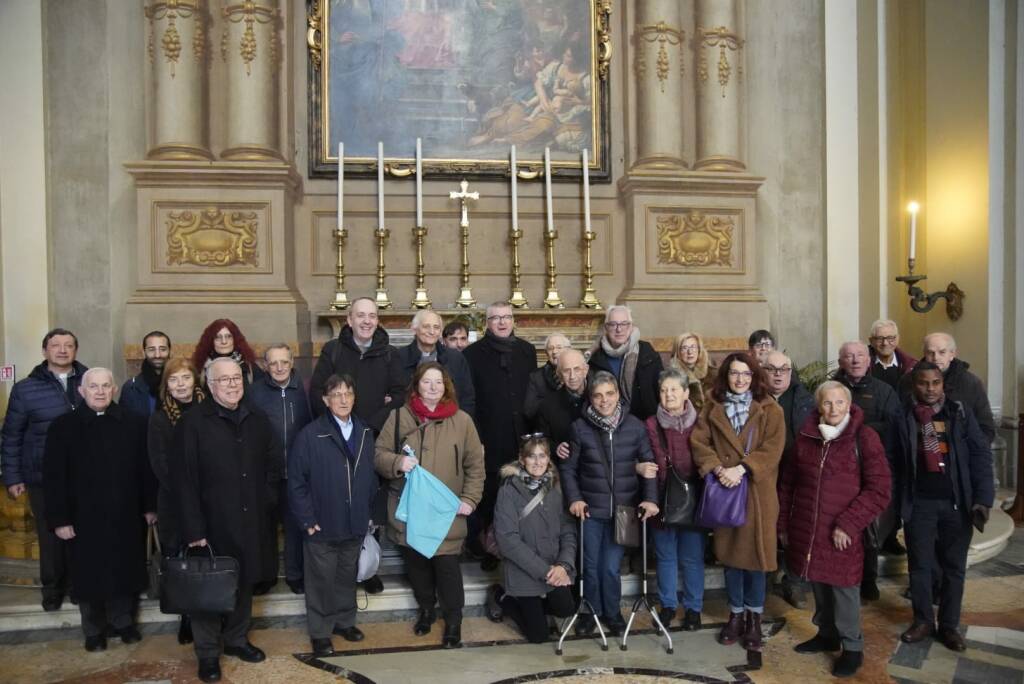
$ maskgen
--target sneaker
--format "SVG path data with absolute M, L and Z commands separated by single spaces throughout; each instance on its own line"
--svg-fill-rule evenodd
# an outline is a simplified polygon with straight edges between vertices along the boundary
M 843 678 L 853 676 L 860 668 L 863 662 L 863 653 L 860 651 L 848 651 L 844 649 L 841 655 L 837 659 L 834 664 L 832 672 L 833 676 L 839 678 Z
M 500 601 L 505 592 L 499 584 L 492 584 L 488 589 L 486 593 L 486 615 L 491 622 L 499 623 L 503 621 L 503 612 Z

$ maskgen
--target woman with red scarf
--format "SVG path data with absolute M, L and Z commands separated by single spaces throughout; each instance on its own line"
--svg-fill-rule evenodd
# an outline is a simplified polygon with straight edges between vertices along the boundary
M 442 645 L 447 648 L 461 647 L 461 627 L 464 591 L 459 559 L 467 533 L 466 518 L 479 503 L 482 495 L 485 471 L 483 449 L 472 419 L 458 408 L 456 393 L 451 379 L 444 367 L 436 362 L 426 362 L 419 365 L 413 375 L 405 405 L 391 412 L 377 440 L 375 462 L 377 472 L 388 481 L 388 537 L 400 547 L 419 610 L 413 633 L 419 636 L 429 633 L 436 619 L 435 604 L 439 598 L 445 624 Z M 405 524 L 396 519 L 395 512 L 405 484 L 405 474 L 418 466 L 424 468 L 446 485 L 461 501 L 457 514 L 445 539 L 430 559 L 408 546 L 405 537 Z

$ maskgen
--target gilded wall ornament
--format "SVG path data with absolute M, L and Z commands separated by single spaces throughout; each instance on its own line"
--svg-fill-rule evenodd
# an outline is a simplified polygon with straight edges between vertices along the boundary
M 255 31 L 255 24 L 275 24 L 272 30 L 276 32 L 276 23 L 279 17 L 279 11 L 275 8 L 268 7 L 257 4 L 251 0 L 246 0 L 240 4 L 234 5 L 225 5 L 222 9 L 222 15 L 227 22 L 236 23 L 244 22 L 245 26 L 239 44 L 239 53 L 245 66 L 247 75 L 251 75 L 252 64 L 257 57 L 258 49 Z M 273 35 L 268 57 L 273 64 L 276 50 L 273 44 Z M 222 58 L 226 60 L 226 50 L 222 38 Z
M 598 72 L 599 78 L 605 82 L 608 78 L 608 74 L 612 52 L 610 17 L 612 10 L 612 0 L 596 0 L 597 36 L 597 50 Z
M 679 57 L 680 77 L 684 69 L 683 46 L 686 31 L 668 26 L 665 22 L 660 21 L 655 25 L 648 25 L 638 26 L 634 35 L 634 41 L 636 48 L 635 70 L 638 78 L 642 78 L 646 72 L 647 67 L 642 43 L 658 43 L 658 50 L 656 60 L 656 74 L 659 81 L 661 91 L 665 93 L 665 83 L 670 73 L 670 59 L 667 46 L 679 47 Z
M 258 266 L 257 235 L 258 221 L 256 212 L 236 211 L 226 212 L 212 205 L 198 213 L 188 210 L 169 212 L 166 220 L 168 249 L 167 265 L 190 264 L 205 267 L 219 267 L 235 265 Z
M 726 96 L 726 88 L 732 72 L 732 68 L 729 62 L 727 52 L 732 51 L 736 52 L 739 65 L 737 69 L 737 77 L 742 79 L 742 57 L 741 52 L 744 42 L 737 34 L 730 32 L 724 25 L 709 29 L 697 27 L 698 58 L 697 73 L 699 81 L 703 85 L 707 83 L 709 76 L 709 69 L 706 48 L 719 47 L 719 57 L 717 65 L 717 79 L 722 91 L 722 98 Z
M 163 55 L 170 69 L 171 78 L 175 77 L 175 66 L 179 61 L 182 49 L 181 37 L 176 24 L 177 19 L 194 19 L 195 24 L 192 43 L 193 55 L 197 61 L 201 61 L 205 51 L 205 37 L 203 22 L 202 0 L 168 0 L 160 2 L 155 2 L 145 8 L 145 15 L 149 22 L 150 29 L 147 50 L 151 63 L 155 55 L 155 35 L 154 22 L 166 19 L 167 23 L 160 40 Z
M 709 216 L 699 210 L 693 210 L 684 214 L 663 215 L 658 217 L 656 223 L 658 239 L 658 262 L 662 264 L 676 264 L 684 266 L 697 267 L 720 266 L 729 267 L 733 265 L 732 253 L 733 235 L 735 224 L 734 218 L 727 216 Z
M 307 45 L 309 53 L 310 62 L 315 70 L 319 70 L 321 64 L 322 38 L 322 16 L 319 2 L 313 2 L 310 7 L 309 13 L 307 17 Z

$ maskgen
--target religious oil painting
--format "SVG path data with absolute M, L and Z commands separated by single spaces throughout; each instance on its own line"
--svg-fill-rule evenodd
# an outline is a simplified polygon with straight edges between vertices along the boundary
M 515 144 L 520 172 L 542 167 L 544 148 L 551 148 L 553 178 L 579 179 L 581 151 L 588 149 L 592 181 L 608 180 L 608 70 L 611 48 L 609 21 L 612 0 L 308 0 L 310 175 L 323 177 L 336 175 L 338 142 L 344 142 L 345 175 L 375 174 L 378 141 L 383 143 L 386 169 L 399 176 L 414 157 L 416 138 L 421 138 L 426 176 L 491 177 L 508 175 L 510 146 Z

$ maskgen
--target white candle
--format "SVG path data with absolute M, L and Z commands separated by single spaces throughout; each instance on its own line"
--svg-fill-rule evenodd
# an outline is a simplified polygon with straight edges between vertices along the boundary
M 544 153 L 545 197 L 546 195 L 547 229 L 549 233 L 554 233 L 552 198 L 551 177 L 550 149 L 546 147 Z
M 512 228 L 514 230 L 518 229 L 518 209 L 517 205 L 518 201 L 517 192 L 517 166 L 516 149 L 515 145 L 511 145 L 510 152 L 511 191 Z
M 916 202 L 911 202 L 908 206 L 908 210 L 911 214 L 910 231 L 909 260 L 915 260 L 916 256 L 916 233 L 917 215 L 919 208 L 919 204 Z
M 590 195 L 589 186 L 589 160 L 588 149 L 584 148 L 582 152 L 583 187 L 584 201 L 584 233 L 591 233 Z
M 421 138 L 416 138 L 416 167 L 415 171 L 416 181 L 416 227 L 423 227 L 422 193 L 422 153 Z
M 345 212 L 345 142 L 338 142 L 338 227 L 344 226 Z
M 377 156 L 378 166 L 378 228 L 384 228 L 384 167 L 383 146 L 383 142 L 378 142 L 378 152 Z

